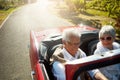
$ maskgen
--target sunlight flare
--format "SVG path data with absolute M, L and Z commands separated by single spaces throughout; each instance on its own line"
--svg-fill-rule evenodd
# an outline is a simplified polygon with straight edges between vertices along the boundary
M 49 0 L 37 0 L 37 4 L 42 8 L 43 8 L 43 9 L 48 7 L 49 3 L 50 3 Z

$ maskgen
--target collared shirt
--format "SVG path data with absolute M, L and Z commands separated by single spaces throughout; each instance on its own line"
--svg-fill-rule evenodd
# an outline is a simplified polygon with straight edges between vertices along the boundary
M 64 58 L 66 61 L 70 61 L 81 58 L 86 57 L 85 53 L 79 49 L 75 55 L 75 57 L 74 57 L 68 53 L 66 49 L 64 47 L 62 51 L 62 52 L 64 56 Z
M 52 71 L 57 80 L 65 80 L 66 78 L 65 73 L 65 69 L 64 65 L 62 65 L 59 61 L 55 61 L 53 64 L 53 67 Z M 75 57 L 74 57 L 68 53 L 68 52 L 64 47 L 61 51 L 62 55 L 63 53 L 64 58 L 66 61 L 70 61 L 80 58 L 86 57 L 86 55 L 82 50 L 78 49 L 77 53 L 75 55 Z M 89 72 L 92 78 L 96 73 L 97 72 L 98 72 L 97 68 L 96 70 L 93 70 L 89 71 Z M 80 79 L 79 78 L 79 80 L 80 80 Z

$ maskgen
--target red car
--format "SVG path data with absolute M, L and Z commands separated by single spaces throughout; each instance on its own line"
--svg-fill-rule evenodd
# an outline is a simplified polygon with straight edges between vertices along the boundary
M 65 67 L 66 69 L 66 80 L 76 80 L 78 75 L 83 71 L 85 71 L 93 69 L 102 67 L 113 64 L 120 63 L 120 49 L 109 52 L 113 54 L 111 55 L 101 55 L 95 56 L 97 55 L 92 55 L 95 48 L 96 48 L 96 44 L 99 40 L 98 39 L 98 34 L 99 30 L 95 28 L 87 26 L 82 25 L 80 26 L 73 26 L 57 28 L 50 29 L 46 30 L 42 30 L 38 32 L 32 31 L 31 30 L 30 37 L 30 59 L 32 71 L 31 70 L 31 75 L 33 80 L 54 80 L 54 77 L 52 73 L 51 68 L 50 62 L 49 60 L 53 53 L 56 48 L 61 44 L 62 44 L 62 40 L 61 34 L 64 29 L 69 28 L 74 28 L 72 27 L 79 29 L 80 33 L 82 33 L 81 40 L 80 48 L 85 52 L 88 57 L 77 60 L 70 63 L 67 63 Z M 88 80 L 87 78 L 86 80 Z

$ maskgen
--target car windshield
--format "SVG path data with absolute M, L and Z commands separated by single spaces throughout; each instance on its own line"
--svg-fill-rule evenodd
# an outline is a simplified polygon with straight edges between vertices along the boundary
M 80 73 L 84 72 L 88 72 L 89 71 L 97 68 L 98 69 L 106 76 L 110 79 L 108 80 L 120 80 L 120 71 L 119 73 L 120 69 L 120 59 L 119 61 L 120 57 L 120 49 L 115 49 L 117 50 L 112 50 L 103 54 L 103 53 L 100 55 L 94 55 L 90 56 L 80 59 L 70 62 L 69 61 L 65 67 L 66 67 L 66 74 L 68 71 L 69 76 L 66 76 L 69 78 L 66 80 L 70 80 L 68 79 L 73 78 L 72 80 L 75 80 L 79 77 Z M 68 77 L 71 76 L 72 76 L 73 74 L 73 77 Z

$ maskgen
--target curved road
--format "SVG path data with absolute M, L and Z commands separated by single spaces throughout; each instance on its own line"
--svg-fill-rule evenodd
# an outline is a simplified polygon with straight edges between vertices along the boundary
M 29 51 L 28 47 L 29 43 L 29 36 L 30 30 L 37 30 L 50 28 L 54 27 L 67 26 L 73 25 L 65 20 L 53 14 L 51 11 L 53 11 L 54 6 L 51 5 L 54 5 L 53 2 L 47 2 L 47 0 L 41 0 L 36 3 L 27 5 L 26 5 L 20 8 L 13 12 L 2 26 L 2 27 L 0 30 L 0 80 L 31 80 L 30 73 L 31 68 L 29 58 Z

